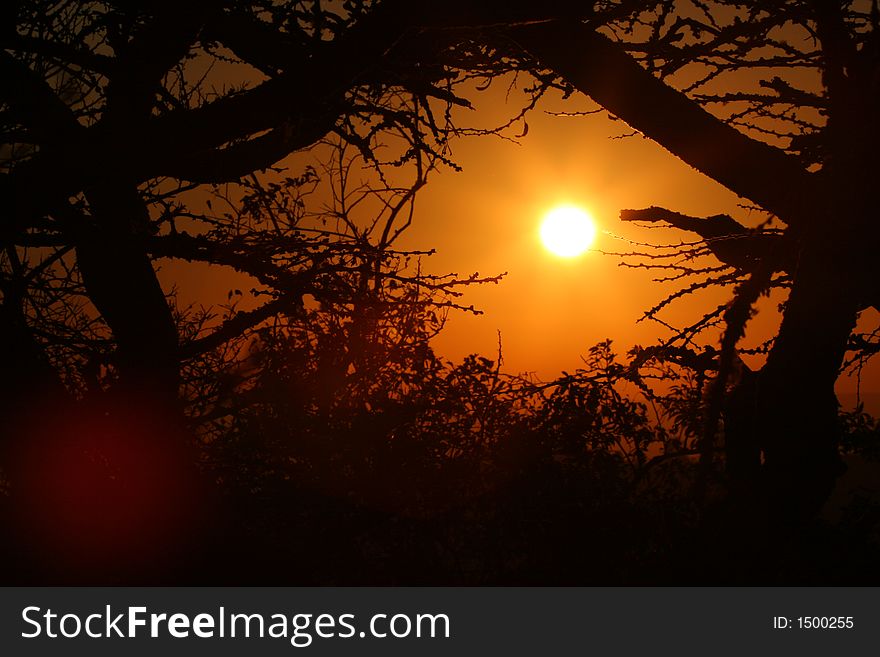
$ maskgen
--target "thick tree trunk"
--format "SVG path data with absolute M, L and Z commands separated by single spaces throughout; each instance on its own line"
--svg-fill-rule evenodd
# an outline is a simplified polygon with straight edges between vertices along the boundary
M 756 394 L 756 427 L 764 457 L 761 487 L 773 514 L 796 522 L 812 517 L 826 500 L 844 467 L 836 449 L 839 436 L 837 399 L 834 390 L 850 333 L 855 324 L 859 305 L 853 295 L 848 293 L 849 282 L 832 267 L 822 267 L 828 260 L 813 258 L 803 260 L 804 265 L 797 275 L 784 315 L 778 336 L 758 379 Z
M 94 223 L 77 245 L 77 262 L 87 293 L 113 333 L 119 377 L 117 386 L 74 403 L 52 405 L 42 402 L 18 425 L 19 444 L 10 523 L 15 537 L 8 547 L 18 554 L 14 561 L 24 582 L 73 583 L 152 582 L 151 578 L 169 577 L 178 562 L 188 558 L 193 539 L 200 533 L 199 514 L 203 512 L 204 490 L 177 396 L 179 376 L 177 332 L 174 319 L 143 244 L 149 225 L 146 209 L 133 186 L 111 185 L 87 193 Z
M 90 298 L 112 331 L 117 347 L 117 360 L 122 388 L 137 396 L 149 396 L 170 404 L 176 397 L 179 379 L 178 338 L 174 319 L 149 257 L 143 246 L 149 224 L 146 209 L 134 189 L 122 186 L 108 186 L 89 192 L 88 197 L 96 222 L 96 228 L 77 245 L 77 262 Z

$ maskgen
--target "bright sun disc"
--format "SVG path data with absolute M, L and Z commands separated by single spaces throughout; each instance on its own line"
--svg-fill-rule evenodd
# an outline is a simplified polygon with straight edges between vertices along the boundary
M 573 206 L 560 206 L 549 211 L 545 216 L 540 228 L 540 237 L 545 247 L 554 254 L 563 257 L 573 257 L 581 254 L 589 248 L 595 238 L 596 230 L 593 220 L 587 212 L 580 208 Z

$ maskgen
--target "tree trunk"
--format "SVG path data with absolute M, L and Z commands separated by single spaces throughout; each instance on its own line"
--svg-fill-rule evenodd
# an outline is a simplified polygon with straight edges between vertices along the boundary
M 141 244 L 150 230 L 147 211 L 135 190 L 122 184 L 111 184 L 87 193 L 96 223 L 94 230 L 77 244 L 77 263 L 90 298 L 112 331 L 117 347 L 117 359 L 121 388 L 136 396 L 146 396 L 171 404 L 176 398 L 179 379 L 178 338 L 174 319 L 149 257 Z
M 781 218 L 802 248 L 793 264 L 793 287 L 776 342 L 755 383 L 754 393 L 741 389 L 744 398 L 734 402 L 734 440 L 739 439 L 734 468 L 750 500 L 761 500 L 770 515 L 797 523 L 816 514 L 843 468 L 837 450 L 837 401 L 833 388 L 860 305 L 856 282 L 865 276 L 857 264 L 865 259 L 853 249 L 861 244 L 852 228 L 853 217 L 863 214 L 852 199 L 863 197 L 870 184 L 851 194 L 855 179 L 862 186 L 864 175 L 853 177 L 852 172 L 873 170 L 866 166 L 834 169 L 848 174 L 833 180 L 826 170 L 819 174 L 808 173 L 797 160 L 767 144 L 753 140 L 706 112 L 699 104 L 655 78 L 609 40 L 583 24 L 554 24 L 528 25 L 515 31 L 521 44 L 549 68 L 564 76 L 572 85 L 700 171 Z
M 142 242 L 149 225 L 147 211 L 133 186 L 109 185 L 87 192 L 93 219 L 89 232 L 76 244 L 77 263 L 88 295 L 113 332 L 119 381 L 110 391 L 99 391 L 76 403 L 51 405 L 40 399 L 40 406 L 19 427 L 19 449 L 10 522 L 16 539 L 10 545 L 25 583 L 129 583 L 167 577 L 181 560 L 189 558 L 192 540 L 200 534 L 205 492 L 177 397 L 179 376 L 178 345 L 175 321 Z
M 844 354 L 848 337 L 856 322 L 857 306 L 836 284 L 833 276 L 811 265 L 798 279 L 792 292 L 776 342 L 759 376 L 756 399 L 757 425 L 764 454 L 762 486 L 773 511 L 781 517 L 797 521 L 809 518 L 816 513 L 827 498 L 844 467 L 836 449 L 839 435 L 837 402 L 834 386 Z

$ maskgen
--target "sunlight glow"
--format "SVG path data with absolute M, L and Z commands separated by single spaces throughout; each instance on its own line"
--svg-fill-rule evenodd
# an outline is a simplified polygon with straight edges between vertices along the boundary
M 567 205 L 554 207 L 545 215 L 540 228 L 541 241 L 548 250 L 558 256 L 568 258 L 580 255 L 590 247 L 596 237 L 596 228 L 592 217 L 583 209 L 576 206 Z

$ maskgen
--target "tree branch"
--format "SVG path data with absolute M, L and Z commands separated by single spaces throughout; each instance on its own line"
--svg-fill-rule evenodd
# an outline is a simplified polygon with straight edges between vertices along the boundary
M 805 170 L 791 157 L 771 146 L 748 137 L 709 113 L 685 95 L 655 78 L 613 42 L 584 24 L 552 22 L 515 28 L 512 33 L 522 46 L 538 58 L 541 64 L 559 73 L 579 90 L 690 165 L 741 196 L 749 199 L 774 214 L 789 225 L 803 224 L 818 206 L 815 200 L 816 177 Z
M 179 350 L 180 357 L 184 360 L 191 359 L 218 347 L 229 341 L 241 335 L 244 331 L 277 314 L 285 311 L 294 306 L 298 307 L 302 305 L 302 291 L 289 291 L 283 295 L 255 309 L 248 311 L 239 311 L 225 321 L 216 329 L 212 333 L 184 344 Z
M 788 271 L 790 263 L 787 251 L 781 248 L 784 238 L 782 234 L 750 230 L 728 215 L 723 214 L 702 218 L 685 215 L 660 207 L 654 206 L 638 210 L 625 209 L 620 211 L 620 220 L 628 222 L 665 222 L 676 228 L 697 234 L 704 239 L 711 252 L 722 262 L 743 271 L 754 272 L 762 260 L 769 258 L 774 260 L 772 271 Z

